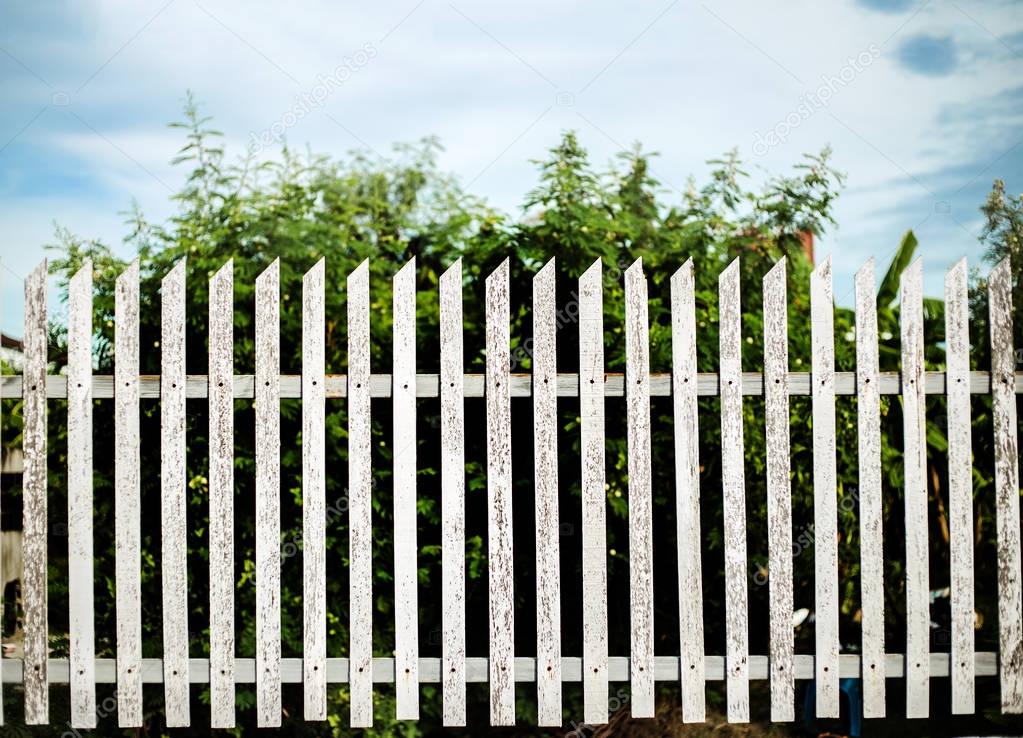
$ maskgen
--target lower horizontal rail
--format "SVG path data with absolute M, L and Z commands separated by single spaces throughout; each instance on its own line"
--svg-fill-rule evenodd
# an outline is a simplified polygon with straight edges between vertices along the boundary
M 416 395 L 420 398 L 439 397 L 439 374 L 420 373 L 416 375 Z M 0 399 L 20 399 L 23 394 L 23 381 L 20 375 L 0 376 Z M 238 399 L 252 399 L 255 395 L 255 375 L 240 374 L 233 377 L 233 398 Z M 390 373 L 371 374 L 369 384 L 370 396 L 378 398 L 391 397 L 392 379 Z M 331 374 L 325 377 L 325 398 L 339 398 L 348 396 L 347 375 Z M 789 395 L 811 395 L 811 376 L 809 372 L 789 372 L 788 377 Z M 532 393 L 532 375 L 527 373 L 512 373 L 509 389 L 511 397 L 530 397 Z M 186 382 L 186 397 L 193 399 L 208 398 L 208 375 L 188 375 Z M 92 395 L 94 399 L 114 398 L 113 375 L 92 375 Z M 696 377 L 698 396 L 714 396 L 720 394 L 718 373 L 699 373 Z M 578 373 L 559 373 L 557 377 L 557 396 L 562 397 L 578 397 Z M 141 399 L 160 399 L 160 375 L 140 375 L 139 380 L 139 395 Z M 671 396 L 672 374 L 660 372 L 650 374 L 650 396 Z M 879 376 L 879 394 L 893 395 L 902 393 L 900 372 L 882 372 Z M 856 372 L 836 372 L 834 385 L 836 395 L 856 395 Z M 301 375 L 280 375 L 280 397 L 285 398 L 301 398 Z M 483 397 L 485 393 L 485 374 L 464 374 L 464 397 Z M 747 372 L 742 374 L 742 394 L 755 396 L 763 395 L 763 374 L 756 372 Z M 608 397 L 625 397 L 624 375 L 620 373 L 605 373 L 604 395 Z M 46 384 L 46 394 L 49 399 L 63 399 L 67 397 L 67 377 L 60 375 L 49 375 Z M 987 394 L 991 393 L 991 373 L 987 371 L 970 372 L 970 394 Z M 940 371 L 929 371 L 925 377 L 925 394 L 946 394 L 946 374 Z M 1014 391 L 1023 395 L 1023 371 L 1014 374 Z
M 661 656 L 655 658 L 655 680 L 664 682 L 677 681 L 680 677 L 679 657 Z M 484 657 L 466 658 L 466 682 L 485 684 L 488 680 L 488 659 Z M 441 679 L 441 658 L 419 658 L 419 683 L 439 683 Z M 348 658 L 328 658 L 327 663 L 327 682 L 345 684 L 348 680 L 349 662 Z M 373 681 L 377 683 L 394 683 L 394 658 L 373 658 Z M 536 658 L 518 656 L 515 660 L 515 682 L 535 682 L 536 672 Z M 235 662 L 235 682 L 241 684 L 254 684 L 256 675 L 255 658 L 238 658 Z M 57 658 L 48 660 L 48 679 L 51 684 L 67 684 L 69 680 L 69 663 L 67 659 Z M 976 676 L 997 676 L 997 653 L 979 651 L 975 656 Z M 283 683 L 302 683 L 302 658 L 282 658 L 281 674 Z M 96 658 L 96 683 L 116 684 L 116 659 Z M 629 657 L 609 657 L 609 680 L 613 682 L 629 682 Z M 582 682 L 582 660 L 578 657 L 563 657 L 562 662 L 562 681 L 567 682 Z M 142 679 L 144 683 L 163 683 L 162 658 L 142 660 Z M 192 658 L 190 662 L 190 683 L 206 685 L 209 681 L 209 661 L 205 658 Z M 840 677 L 855 678 L 860 676 L 861 664 L 860 654 L 843 654 L 840 658 Z M 21 660 L 4 658 L 2 662 L 4 683 L 21 683 L 23 679 L 23 664 Z M 935 677 L 949 677 L 950 655 L 946 653 L 930 653 L 930 676 Z M 706 656 L 705 669 L 706 680 L 721 682 L 724 678 L 724 656 Z M 749 656 L 749 678 L 756 680 L 766 680 L 769 676 L 768 656 Z M 814 657 L 810 655 L 795 655 L 796 679 L 812 679 L 814 675 Z M 886 678 L 898 678 L 904 675 L 904 655 L 887 653 L 885 667 Z

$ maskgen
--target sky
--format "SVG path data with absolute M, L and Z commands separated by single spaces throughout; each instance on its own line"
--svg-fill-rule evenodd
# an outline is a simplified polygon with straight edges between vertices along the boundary
M 833 256 L 836 301 L 851 304 L 853 273 L 871 255 L 885 268 L 903 233 L 912 228 L 920 239 L 927 294 L 941 296 L 944 271 L 963 255 L 983 271 L 979 208 L 995 177 L 1004 178 L 1011 193 L 1023 191 L 1023 4 L 1001 0 L 794 0 L 788 2 L 655 0 L 488 3 L 471 0 L 407 0 L 352 4 L 201 0 L 0 2 L 0 329 L 21 336 L 23 279 L 43 257 L 56 225 L 109 244 L 126 256 L 124 213 L 135 201 L 151 222 L 168 218 L 186 170 L 170 165 L 183 137 L 166 123 L 179 119 L 189 90 L 224 133 L 229 159 L 252 147 L 271 157 L 282 142 L 341 157 L 355 148 L 386 154 L 394 144 L 436 135 L 445 147 L 439 163 L 470 191 L 518 218 L 524 196 L 537 182 L 536 164 L 567 130 L 575 130 L 598 166 L 636 142 L 657 155 L 652 172 L 665 186 L 664 201 L 677 201 L 691 175 L 700 183 L 708 171 L 706 161 L 736 147 L 757 181 L 789 170 L 802 154 L 830 145 L 848 183 L 836 207 L 837 226 L 818 241 L 817 256 Z

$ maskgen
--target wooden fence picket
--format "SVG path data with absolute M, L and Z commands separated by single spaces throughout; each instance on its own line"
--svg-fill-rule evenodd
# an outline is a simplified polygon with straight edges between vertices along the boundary
M 393 388 L 392 392 L 393 442 L 394 567 L 396 706 L 398 719 L 419 719 L 418 571 L 416 474 L 417 470 L 416 417 L 416 260 L 412 257 L 393 278 Z
M 325 540 L 326 513 L 325 490 L 325 317 L 324 299 L 325 260 L 321 258 L 303 277 L 302 302 L 302 505 L 303 528 L 302 549 L 303 573 L 303 658 L 304 716 L 306 720 L 327 720 L 326 639 L 327 634 Z
M 608 722 L 608 632 L 605 462 L 603 312 L 602 266 L 599 259 L 580 276 L 578 289 L 579 339 L 579 388 L 580 410 L 583 577 L 582 599 L 583 651 L 583 710 L 585 723 L 602 724 Z
M 885 717 L 885 682 L 886 678 L 884 600 L 883 520 L 881 474 L 880 394 L 875 270 L 872 257 L 855 275 L 856 363 L 856 378 L 858 434 L 858 475 L 860 550 L 860 585 L 862 618 L 861 633 L 863 697 L 864 717 L 875 718 Z
M 537 660 L 538 724 L 542 726 L 559 726 L 563 724 L 562 707 L 561 608 L 558 473 L 557 355 L 556 351 L 557 315 L 555 262 L 553 258 L 533 277 L 533 343 L 532 348 L 535 509 L 536 534 Z
M 93 313 L 93 270 L 91 261 L 86 261 L 68 283 L 68 366 L 67 371 L 68 421 L 68 540 L 69 648 L 71 723 L 73 728 L 91 729 L 96 727 L 96 720 L 93 527 L 93 426 L 92 373 Z
M 162 611 L 163 619 L 163 673 L 166 723 L 168 727 L 188 727 L 190 723 L 187 573 L 186 407 L 185 316 L 186 262 L 182 260 L 177 263 L 163 279 L 161 285 L 161 378 L 159 389 L 161 412 L 161 433 L 160 442 Z
M 741 375 L 741 332 L 740 263 L 737 257 L 719 276 L 719 339 L 721 412 L 721 457 L 723 493 L 726 654 L 727 718 L 729 722 L 749 722 L 748 578 L 747 574 L 746 513 Z
M 117 650 L 118 680 L 117 690 L 119 727 L 142 727 L 143 718 L 141 666 L 142 650 L 141 595 L 141 465 L 139 441 L 139 263 L 136 259 L 116 280 L 115 289 L 115 506 Z
M 998 563 L 999 665 L 1002 712 L 1017 714 L 1023 712 L 1023 595 L 1021 579 L 1019 472 L 1017 424 L 1016 352 L 1014 347 L 1012 290 L 1013 280 L 1010 261 L 1007 257 L 993 268 L 989 277 L 989 300 L 991 355 L 991 383 L 995 460 L 995 489 Z
M 24 457 L 23 488 L 23 579 L 22 584 L 25 724 L 40 725 L 49 723 L 48 655 L 47 508 L 47 335 L 47 264 L 45 260 L 25 279 L 25 320 L 23 386 L 23 451 Z
M 256 594 L 256 674 L 257 724 L 261 727 L 280 727 L 282 719 L 281 666 L 281 491 L 280 468 L 281 445 L 280 428 L 280 261 L 275 260 L 256 278 L 255 322 L 255 414 Z
M 510 329 L 509 262 L 508 258 L 486 278 L 486 388 L 487 434 L 488 544 L 490 638 L 489 676 L 490 680 L 490 721 L 493 726 L 514 725 L 515 719 L 514 606 L 513 568 L 511 434 L 509 379 L 510 371 Z
M 680 671 L 683 722 L 704 723 L 706 713 L 704 633 L 703 619 L 700 492 L 699 479 L 699 429 L 697 391 L 697 368 L 694 265 L 690 258 L 671 277 L 672 353 L 672 372 L 676 497 L 679 618 L 680 634 Z
M 926 477 L 926 432 L 924 382 L 924 350 L 922 288 L 922 262 L 918 258 L 901 274 L 900 305 L 904 454 L 904 494 L 906 537 L 906 691 L 907 718 L 927 718 L 929 710 L 930 608 L 928 578 L 928 493 Z
M 466 640 L 465 487 L 465 443 L 463 353 L 462 263 L 458 260 L 441 275 L 439 282 L 440 317 L 441 474 L 442 540 L 442 659 L 443 725 L 448 726 L 464 726 L 466 722 L 466 685 L 465 644 Z
M 655 717 L 653 543 L 652 539 L 653 523 L 651 475 L 651 430 L 648 306 L 648 290 L 641 259 L 637 259 L 625 272 L 626 399 L 627 403 L 629 537 L 631 654 L 630 661 L 631 715 L 637 718 Z
M 813 451 L 815 594 L 815 648 L 816 716 L 837 718 L 840 714 L 839 674 L 838 560 L 836 434 L 834 379 L 834 316 L 831 263 L 830 256 L 817 266 L 811 274 L 810 296 L 811 307 Z
M 347 278 L 348 364 L 348 419 L 350 604 L 349 643 L 350 722 L 352 727 L 371 727 L 373 723 L 372 617 L 373 609 L 372 589 L 373 577 L 372 554 L 372 512 L 370 372 L 370 310 L 368 261 L 364 261 Z
M 952 713 L 974 713 L 975 704 L 974 683 L 975 662 L 974 645 L 975 611 L 973 586 L 974 554 L 973 491 L 969 380 L 969 318 L 967 261 L 963 258 L 947 272 L 945 281 L 946 405 L 946 435 L 948 443 L 948 495 L 949 501 L 951 640 L 951 675 Z
M 783 257 L 763 278 L 764 346 L 764 375 L 767 481 L 769 622 L 770 646 L 771 721 L 791 721 L 795 719 L 794 634 L 792 624 L 793 603 L 792 520 L 791 504 L 788 373 L 787 261 Z
M 234 321 L 233 298 L 233 262 L 229 261 L 209 280 L 209 382 L 209 511 L 210 683 L 211 728 L 232 728 L 235 724 L 234 537 L 234 474 L 233 331 Z

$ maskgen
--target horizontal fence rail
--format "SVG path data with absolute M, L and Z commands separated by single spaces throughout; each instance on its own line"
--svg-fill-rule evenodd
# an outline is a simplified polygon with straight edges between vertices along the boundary
M 415 376 L 416 398 L 440 398 L 440 374 L 418 372 Z M 394 380 L 390 373 L 371 373 L 368 380 L 368 395 L 373 398 L 392 398 Z M 349 380 L 346 374 L 326 374 L 324 380 L 324 396 L 328 399 L 349 398 Z M 185 379 L 185 398 L 206 400 L 209 396 L 209 376 L 204 374 L 188 374 Z M 812 374 L 808 372 L 787 372 L 787 393 L 791 396 L 811 396 Z M 696 373 L 696 395 L 706 397 L 719 395 L 721 381 L 717 372 Z M 531 397 L 533 393 L 533 377 L 527 373 L 509 373 L 509 392 L 511 397 Z M 280 382 L 280 399 L 302 399 L 302 376 L 293 374 L 275 375 Z M 579 374 L 560 372 L 554 382 L 557 397 L 579 397 Z M 256 377 L 251 374 L 235 374 L 232 383 L 233 399 L 254 399 Z M 969 371 L 967 377 L 969 394 L 991 395 L 992 374 L 986 371 Z M 924 375 L 924 393 L 930 395 L 946 395 L 948 387 L 946 372 L 928 370 Z M 899 395 L 903 392 L 900 372 L 879 372 L 877 378 L 879 395 Z M 764 374 L 757 372 L 741 372 L 741 391 L 744 396 L 764 396 Z M 480 398 L 486 395 L 485 374 L 464 373 L 462 385 L 465 398 Z M 0 399 L 21 399 L 25 393 L 22 376 L 0 376 Z M 650 397 L 667 397 L 672 395 L 672 374 L 653 372 L 649 374 Z M 115 379 L 107 375 L 91 375 L 92 397 L 96 399 L 114 399 Z M 618 372 L 604 372 L 604 397 L 626 397 L 625 374 Z M 856 372 L 834 372 L 835 395 L 858 396 Z M 138 378 L 140 399 L 157 400 L 161 398 L 161 379 L 155 375 L 142 375 Z M 67 376 L 47 375 L 45 382 L 46 399 L 67 399 Z M 1012 391 L 1023 395 L 1023 372 L 1014 372 Z
M 785 260 L 764 277 L 764 372 L 742 372 L 743 333 L 738 259 L 719 275 L 719 373 L 697 373 L 694 265 L 688 260 L 670 280 L 671 373 L 651 372 L 648 282 L 638 259 L 625 273 L 625 373 L 605 372 L 603 265 L 595 261 L 578 280 L 579 373 L 558 373 L 554 260 L 538 271 L 532 283 L 533 373 L 511 372 L 509 261 L 485 278 L 486 372 L 464 373 L 461 261 L 439 278 L 440 374 L 416 372 L 416 259 L 393 275 L 392 373 L 370 373 L 370 271 L 365 261 L 347 279 L 347 374 L 325 374 L 325 263 L 322 259 L 302 278 L 301 374 L 281 374 L 280 263 L 273 262 L 255 281 L 255 375 L 235 373 L 234 268 L 230 261 L 209 278 L 208 374 L 185 374 L 186 273 L 183 261 L 162 279 L 160 375 L 140 375 L 138 261 L 116 279 L 114 376 L 92 374 L 93 274 L 88 262 L 69 282 L 68 363 L 66 374 L 48 374 L 45 261 L 26 280 L 24 373 L 0 378 L 0 399 L 23 399 L 23 558 L 24 657 L 0 659 L 0 684 L 22 684 L 26 724 L 50 722 L 49 685 L 69 685 L 72 727 L 96 727 L 96 684 L 116 684 L 120 727 L 143 725 L 143 684 L 162 684 L 168 727 L 190 725 L 190 685 L 209 685 L 210 726 L 230 729 L 236 725 L 236 684 L 255 684 L 258 725 L 281 726 L 283 684 L 302 684 L 304 719 L 327 720 L 329 684 L 349 684 L 351 726 L 373 726 L 375 684 L 394 684 L 397 719 L 419 719 L 422 684 L 439 684 L 445 726 L 466 725 L 466 683 L 487 683 L 491 725 L 516 724 L 516 684 L 535 683 L 539 724 L 561 725 L 564 682 L 581 684 L 585 723 L 607 723 L 609 683 L 629 682 L 633 717 L 656 715 L 657 682 L 678 684 L 685 723 L 707 719 L 706 682 L 724 682 L 729 722 L 750 720 L 750 681 L 770 680 L 771 720 L 794 721 L 795 680 L 811 680 L 817 717 L 840 716 L 840 678 L 862 679 L 865 717 L 886 715 L 886 679 L 903 679 L 907 717 L 928 717 L 935 678 L 948 678 L 953 713 L 974 712 L 977 677 L 998 677 L 1002 712 L 1023 713 L 1023 618 L 1016 397 L 1023 389 L 1013 344 L 1010 266 L 1001 262 L 989 277 L 991 370 L 970 372 L 966 260 L 949 270 L 945 289 L 947 371 L 924 371 L 922 267 L 918 259 L 903 272 L 900 288 L 901 372 L 879 372 L 873 260 L 856 275 L 856 372 L 836 372 L 831 260 L 817 264 L 810 279 L 811 372 L 789 372 Z M 997 514 L 998 653 L 974 651 L 974 578 L 970 395 L 990 395 L 994 432 L 994 504 Z M 679 632 L 677 654 L 655 654 L 654 581 L 651 398 L 672 397 Z M 440 398 L 441 550 L 441 657 L 421 657 L 416 398 Z M 115 401 L 116 659 L 95 657 L 92 401 Z M 905 463 L 906 654 L 886 653 L 880 396 L 901 398 Z M 186 404 L 191 398 L 209 406 L 209 658 L 189 658 Z M 930 653 L 926 397 L 947 397 L 952 653 Z M 48 657 L 47 520 L 47 461 L 47 399 L 68 400 L 69 659 Z M 325 513 L 327 400 L 346 401 L 348 478 L 349 646 L 345 658 L 329 653 Z M 839 615 L 836 404 L 838 398 L 856 397 L 862 627 L 860 653 L 841 653 Z M 281 657 L 281 399 L 302 399 L 302 658 Z M 792 464 L 789 397 L 812 398 L 815 654 L 794 652 Z M 485 657 L 466 654 L 466 450 L 465 399 L 484 397 L 489 648 Z M 610 654 L 606 475 L 608 398 L 624 398 L 628 470 L 629 656 Z M 769 588 L 769 655 L 751 655 L 747 507 L 743 398 L 764 395 Z M 255 399 L 255 655 L 236 654 L 235 399 Z M 162 658 L 143 658 L 140 408 L 148 400 L 160 403 L 160 459 Z M 701 551 L 700 426 L 708 422 L 721 428 L 724 654 L 706 653 Z M 536 612 L 515 611 L 511 398 L 531 398 L 535 476 Z M 562 612 L 559 533 L 558 398 L 579 398 L 579 463 L 582 601 L 570 617 Z M 394 559 L 373 561 L 372 398 L 391 398 Z M 387 566 L 394 581 L 393 658 L 373 658 L 374 567 Z M 536 656 L 516 655 L 515 619 L 536 622 Z M 563 654 L 562 633 L 581 626 L 581 654 Z M 716 419 L 700 415 L 698 397 L 721 397 Z
M 680 658 L 668 656 L 655 656 L 653 669 L 654 679 L 659 682 L 677 682 L 680 674 Z M 351 682 L 351 659 L 327 657 L 326 662 L 326 682 L 334 684 L 346 684 Z M 419 657 L 419 683 L 440 684 L 443 678 L 444 659 L 435 657 Z M 489 682 L 489 660 L 484 657 L 466 657 L 464 665 L 465 682 L 477 684 Z M 395 680 L 395 659 L 373 657 L 369 675 L 375 684 L 393 684 Z M 142 658 L 142 682 L 148 684 L 166 683 L 167 672 L 164 658 Z M 514 658 L 514 679 L 516 683 L 537 683 L 538 668 L 536 658 L 519 656 Z M 280 675 L 282 683 L 303 684 L 303 659 L 283 657 L 280 661 Z M 185 675 L 189 684 L 210 684 L 209 659 L 189 658 Z M 256 658 L 235 658 L 235 684 L 254 684 L 258 683 Z M 610 656 L 608 660 L 608 682 L 627 683 L 630 679 L 630 658 Z M 98 658 L 94 660 L 96 684 L 117 684 L 116 659 Z M 725 656 L 706 655 L 702 679 L 718 683 L 725 680 Z M 561 656 L 562 683 L 579 683 L 583 681 L 581 657 Z M 994 676 L 998 674 L 997 653 L 976 651 L 974 662 L 977 676 Z M 67 685 L 70 679 L 68 660 L 51 658 L 48 662 L 48 680 L 50 684 Z M 855 654 L 842 654 L 839 658 L 839 677 L 858 678 L 862 672 L 861 656 Z M 769 656 L 751 655 L 749 659 L 749 679 L 759 681 L 770 680 Z M 794 678 L 802 680 L 814 679 L 814 656 L 797 653 L 794 657 Z M 3 683 L 21 683 L 25 674 L 22 660 L 5 658 L 3 662 Z M 950 653 L 931 653 L 929 662 L 930 676 L 946 677 L 950 675 Z M 887 654 L 885 660 L 886 678 L 902 678 L 905 674 L 905 660 L 902 654 Z

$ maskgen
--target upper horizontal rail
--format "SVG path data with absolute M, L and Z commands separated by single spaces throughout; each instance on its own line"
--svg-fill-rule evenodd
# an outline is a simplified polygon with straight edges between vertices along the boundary
M 674 656 L 656 656 L 654 666 L 655 680 L 676 682 L 679 677 L 679 658 Z M 488 659 L 484 657 L 467 657 L 466 662 L 466 682 L 485 684 L 488 680 Z M 377 657 L 372 661 L 372 678 L 374 683 L 393 683 L 395 676 L 394 658 Z M 440 683 L 441 659 L 434 657 L 419 657 L 419 683 Z M 349 658 L 327 658 L 326 663 L 328 683 L 347 683 L 349 679 Z M 521 683 L 535 682 L 536 676 L 536 658 L 519 656 L 514 659 L 515 681 Z M 67 658 L 49 658 L 47 676 L 49 684 L 67 684 L 69 679 L 69 665 Z M 164 664 L 161 658 L 143 658 L 141 678 L 144 683 L 162 683 L 164 678 Z M 235 680 L 236 684 L 253 684 L 256 680 L 255 658 L 235 658 Z M 281 678 L 284 683 L 302 683 L 302 658 L 281 658 Z M 19 684 L 23 681 L 24 668 L 22 659 L 3 658 L 2 663 L 2 682 Z M 629 678 L 629 656 L 610 656 L 608 677 L 610 682 L 627 682 Z M 209 659 L 192 657 L 189 661 L 189 683 L 194 684 L 209 684 Z M 997 676 L 997 654 L 992 652 L 975 652 L 976 676 Z M 839 664 L 840 678 L 858 678 L 861 674 L 861 658 L 858 653 L 841 654 Z M 582 679 L 582 658 L 565 655 L 562 659 L 562 681 L 579 683 Z M 96 683 L 116 683 L 116 659 L 96 658 Z M 724 677 L 724 656 L 708 654 L 705 658 L 705 678 L 710 681 L 722 681 Z M 929 667 L 932 677 L 945 677 L 949 675 L 950 653 L 931 652 Z M 903 654 L 887 653 L 884 675 L 888 678 L 904 677 L 905 659 Z M 796 678 L 802 680 L 814 678 L 814 655 L 796 654 L 795 659 Z M 750 655 L 750 679 L 763 680 L 769 679 L 768 656 Z
M 423 398 L 439 397 L 439 374 L 417 374 L 416 397 Z M 811 392 L 811 374 L 807 372 L 790 372 L 788 376 L 789 394 L 795 396 L 809 396 Z M 22 378 L 19 374 L 0 377 L 0 399 L 20 399 L 23 393 Z M 187 375 L 186 396 L 193 399 L 208 398 L 208 376 L 203 374 Z M 254 395 L 254 375 L 243 374 L 233 376 L 233 395 L 235 399 L 252 399 Z M 510 393 L 512 397 L 529 397 L 532 393 L 532 374 L 516 373 L 510 376 Z M 574 373 L 559 373 L 557 377 L 557 396 L 562 397 L 578 397 L 578 375 Z M 392 379 L 390 374 L 383 373 L 370 376 L 370 395 L 382 399 L 391 396 Z M 347 397 L 347 376 L 343 374 L 326 375 L 325 392 L 327 398 Z M 93 398 L 100 399 L 114 398 L 114 379 L 112 375 L 93 375 Z M 882 372 L 879 376 L 879 390 L 881 395 L 894 395 L 902 393 L 900 372 Z M 696 376 L 698 396 L 715 396 L 719 394 L 718 373 L 701 373 Z M 160 399 L 160 375 L 141 375 L 139 390 L 141 399 Z M 464 397 L 483 397 L 485 393 L 485 374 L 464 374 Z M 839 395 L 856 395 L 856 372 L 835 372 L 835 392 Z M 301 398 L 301 375 L 280 375 L 280 397 Z M 763 395 L 763 374 L 749 371 L 742 376 L 742 394 L 752 396 Z M 650 394 L 654 396 L 671 396 L 671 373 L 651 373 Z M 61 375 L 49 375 L 47 379 L 46 394 L 49 399 L 64 399 L 67 395 L 67 378 Z M 991 373 L 987 371 L 970 372 L 970 393 L 975 394 L 989 394 L 991 390 Z M 946 393 L 946 374 L 941 371 L 926 372 L 925 393 L 939 395 Z M 605 397 L 623 397 L 625 382 L 623 373 L 605 373 Z M 1015 393 L 1023 395 L 1023 372 L 1015 372 Z

